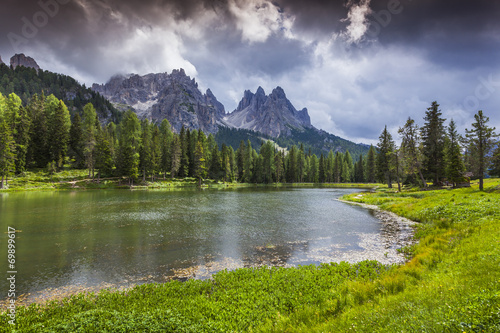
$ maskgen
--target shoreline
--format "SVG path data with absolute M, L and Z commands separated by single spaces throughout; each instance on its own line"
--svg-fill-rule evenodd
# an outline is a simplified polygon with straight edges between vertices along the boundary
M 332 253 L 332 257 L 325 263 L 346 261 L 352 264 L 366 260 L 375 260 L 385 265 L 403 265 L 410 260 L 397 250 L 403 247 L 412 245 L 417 242 L 413 239 L 414 231 L 413 226 L 418 223 L 392 213 L 382 210 L 377 206 L 343 200 L 334 199 L 344 203 L 356 205 L 373 211 L 376 218 L 380 220 L 383 225 L 383 229 L 379 235 L 362 239 L 364 251 L 354 256 L 350 253 Z M 151 283 L 167 283 L 174 280 L 185 281 L 191 279 L 209 279 L 219 271 L 226 269 L 234 270 L 235 269 L 268 266 L 278 266 L 290 268 L 297 267 L 280 264 L 280 258 L 268 252 L 273 252 L 273 248 L 255 248 L 262 254 L 267 253 L 268 259 L 254 265 L 245 264 L 242 260 L 235 263 L 234 259 L 228 258 L 209 262 L 205 265 L 196 265 L 173 271 L 174 274 L 166 278 L 164 282 L 148 282 Z M 60 302 L 66 298 L 81 294 L 97 294 L 105 289 L 111 292 L 123 292 L 143 283 L 132 283 L 128 286 L 103 282 L 96 286 L 81 285 L 72 285 L 46 289 L 23 295 L 17 301 L 17 306 L 28 306 L 32 304 L 43 306 L 50 302 L 56 301 Z M 381 246 L 388 251 L 384 253 L 379 250 Z M 4 300 L 0 300 L 0 304 L 4 306 Z

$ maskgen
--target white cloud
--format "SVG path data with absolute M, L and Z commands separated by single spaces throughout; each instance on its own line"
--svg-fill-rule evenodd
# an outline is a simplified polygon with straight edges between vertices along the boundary
M 352 0 L 347 3 L 349 10 L 347 18 L 342 20 L 350 22 L 344 34 L 347 39 L 348 43 L 358 43 L 362 38 L 368 29 L 369 22 L 367 16 L 372 12 L 370 8 L 370 0 L 361 0 L 359 4 L 354 4 Z
M 278 7 L 268 0 L 252 0 L 248 1 L 240 0 L 229 0 L 229 11 L 236 17 L 236 26 L 241 32 L 242 36 L 242 40 L 250 43 L 265 42 L 271 34 L 282 30 L 287 38 L 294 38 L 291 30 L 293 23 L 293 18 L 284 16 L 280 11 Z

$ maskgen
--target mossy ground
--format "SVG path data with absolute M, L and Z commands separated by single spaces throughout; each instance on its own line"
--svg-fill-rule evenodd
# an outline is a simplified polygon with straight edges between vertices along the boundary
M 486 191 L 480 192 L 475 185 L 469 189 L 418 191 L 395 193 L 388 190 L 347 196 L 342 199 L 376 205 L 421 223 L 415 231 L 419 244 L 403 250 L 409 257 L 409 262 L 400 266 L 386 266 L 370 261 L 354 264 L 329 264 L 291 268 L 258 268 L 218 272 L 211 280 L 142 285 L 123 292 L 104 291 L 98 294 L 76 295 L 63 301 L 55 301 L 43 307 L 36 305 L 18 308 L 15 328 L 7 324 L 7 315 L 0 315 L 0 332 L 18 331 L 23 332 L 223 332 L 234 331 L 281 332 L 499 332 L 500 328 L 500 185 L 498 178 L 486 181 Z

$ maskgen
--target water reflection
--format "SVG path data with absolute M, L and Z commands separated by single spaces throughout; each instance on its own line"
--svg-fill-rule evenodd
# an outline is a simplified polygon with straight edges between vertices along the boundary
M 397 228 L 381 221 L 376 214 L 366 209 L 335 201 L 340 195 L 356 191 L 352 189 L 299 189 L 248 188 L 235 190 L 215 191 L 208 190 L 162 191 L 98 191 L 11 193 L 0 200 L 0 218 L 2 230 L 12 225 L 23 232 L 18 235 L 17 259 L 19 278 L 18 288 L 24 293 L 34 293 L 41 290 L 76 285 L 91 287 L 106 285 L 128 285 L 153 281 L 162 282 L 172 278 L 207 278 L 218 270 L 265 265 L 288 266 L 346 260 L 351 262 L 369 259 L 390 263 L 403 260 L 397 253 Z M 6 246 L 0 250 L 1 257 L 6 257 Z M 5 291 L 5 281 L 1 281 L 0 288 Z M 3 245 L 7 234 L 1 234 Z

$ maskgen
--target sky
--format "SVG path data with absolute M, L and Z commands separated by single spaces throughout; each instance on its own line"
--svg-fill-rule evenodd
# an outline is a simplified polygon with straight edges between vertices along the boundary
M 470 127 L 478 110 L 490 117 L 490 124 L 500 130 L 500 0 L 343 0 L 339 1 L 295 0 L 55 0 L 2 0 L 0 14 L 0 55 L 5 63 L 16 53 L 23 53 L 34 58 L 43 69 L 72 76 L 88 86 L 94 83 L 104 83 L 115 74 L 170 72 L 181 67 L 199 83 L 201 89 L 210 88 L 229 113 L 235 109 L 245 90 L 255 91 L 261 85 L 268 94 L 277 86 L 281 86 L 297 110 L 307 106 L 313 126 L 358 143 L 376 144 L 385 125 L 397 141 L 397 131 L 410 116 L 421 126 L 424 122 L 425 110 L 436 100 L 445 119 L 454 119 L 462 133 Z

